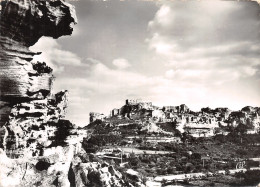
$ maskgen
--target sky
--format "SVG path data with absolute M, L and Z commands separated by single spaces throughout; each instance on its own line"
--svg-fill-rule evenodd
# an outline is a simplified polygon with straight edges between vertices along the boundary
M 99 112 L 108 115 L 113 108 L 118 108 L 124 105 L 126 99 L 141 99 L 145 101 L 151 101 L 158 106 L 186 104 L 190 109 L 197 111 L 204 107 L 227 107 L 233 110 L 238 110 L 245 106 L 260 106 L 260 7 L 256 2 L 244 1 L 222 1 L 218 0 L 202 1 L 195 0 L 177 1 L 121 1 L 113 0 L 101 1 L 79 0 L 70 2 L 75 6 L 78 20 L 78 24 L 74 26 L 74 33 L 70 36 L 64 36 L 56 40 L 44 36 L 30 49 L 34 51 L 43 51 L 41 55 L 35 57 L 35 60 L 43 60 L 53 68 L 55 77 L 54 91 L 69 90 L 69 105 L 66 118 L 79 125 L 86 125 L 89 121 L 89 112 Z

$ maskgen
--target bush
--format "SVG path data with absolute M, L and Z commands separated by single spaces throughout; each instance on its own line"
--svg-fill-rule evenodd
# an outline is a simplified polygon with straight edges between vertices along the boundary
M 192 159 L 195 159 L 200 160 L 201 159 L 201 155 L 198 153 L 193 153 L 191 156 Z
M 93 171 L 89 172 L 89 173 L 87 177 L 89 181 L 89 184 L 86 186 L 91 187 L 95 187 L 102 186 L 102 182 L 101 180 L 100 173 L 97 171 Z

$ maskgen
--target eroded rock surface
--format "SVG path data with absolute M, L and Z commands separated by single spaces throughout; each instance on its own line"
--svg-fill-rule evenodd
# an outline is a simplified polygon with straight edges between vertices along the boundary
M 19 45 L 27 46 L 31 46 L 37 42 L 40 37 L 45 36 L 49 36 L 55 38 L 65 35 L 70 35 L 73 30 L 71 23 L 76 23 L 76 19 L 75 10 L 73 6 L 69 4 L 62 0 L 8 0 L 4 1 L 1 1 L 2 10 L 1 11 L 1 35 L 2 37 L 11 41 L 12 48 L 15 49 L 13 46 L 13 41 L 17 41 Z M 24 50 L 25 53 L 29 51 Z
M 0 121 L 1 133 L 1 147 L 5 149 L 7 156 L 14 157 L 19 157 L 25 154 L 33 156 L 39 155 L 37 148 L 51 144 L 48 139 L 56 131 L 55 127 L 49 125 L 49 123 L 57 123 L 60 119 L 64 117 L 67 104 L 67 90 L 56 94 L 52 93 L 53 74 L 51 68 L 47 66 L 45 62 L 33 62 L 33 56 L 39 54 L 30 51 L 29 47 L 36 43 L 41 36 L 49 36 L 55 38 L 65 35 L 69 35 L 73 32 L 72 24 L 76 22 L 75 8 L 62 0 L 49 1 L 43 0 L 7 0 L 1 1 L 0 40 L 1 47 L 0 52 L 0 110 L 1 117 Z
M 0 37 L 0 147 L 0 186 L 70 186 L 70 181 L 68 176 L 74 156 L 81 148 L 81 142 L 84 135 L 74 128 L 76 127 L 68 121 L 63 119 L 66 113 L 68 92 L 62 91 L 56 94 L 52 93 L 53 76 L 51 68 L 47 66 L 45 62 L 34 62 L 33 57 L 39 53 L 30 52 L 29 47 L 36 43 L 41 36 L 49 36 L 55 38 L 72 33 L 72 23 L 76 23 L 76 17 L 74 7 L 62 0 L 3 0 L 1 4 Z
M 76 19 L 74 7 L 60 0 L 53 1 L 37 0 L 24 0 L 20 1 L 16 0 L 12 0 L 8 1 L 1 1 L 2 8 L 1 13 L 0 35 L 1 49 L 0 55 L 1 63 L 0 65 L 1 71 L 0 77 L 1 81 L 0 87 L 1 91 L 1 100 L 13 100 L 15 96 L 20 99 L 44 98 L 51 90 L 52 78 L 51 69 L 46 66 L 43 62 L 31 62 L 35 53 L 31 52 L 28 48 L 37 42 L 40 37 L 45 36 L 50 36 L 54 38 L 57 38 L 63 35 L 68 35 L 72 33 L 72 29 L 71 24 L 76 22 Z

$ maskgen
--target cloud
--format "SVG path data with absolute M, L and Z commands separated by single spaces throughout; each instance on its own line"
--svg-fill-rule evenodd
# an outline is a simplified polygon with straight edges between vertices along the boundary
M 150 32 L 150 36 L 147 40 L 150 50 L 154 51 L 165 63 L 170 69 L 165 71 L 166 78 L 182 81 L 191 81 L 195 84 L 211 84 L 213 85 L 255 76 L 259 70 L 260 60 L 260 55 L 259 51 L 260 47 L 260 31 L 259 6 L 253 6 L 257 4 L 251 2 L 243 3 L 239 3 L 232 1 L 170 1 L 163 1 L 153 19 L 148 24 L 148 28 Z
M 101 112 L 108 114 L 112 107 L 116 107 L 118 103 L 123 102 L 130 94 L 137 96 L 146 93 L 146 89 L 149 84 L 150 79 L 143 75 L 122 69 L 114 69 L 110 68 L 99 61 L 94 59 L 87 59 L 92 62 L 85 66 L 85 77 L 72 77 L 67 76 L 61 79 L 57 79 L 54 85 L 56 90 L 64 89 L 68 89 L 70 93 L 69 99 L 69 103 L 68 118 L 73 120 L 79 123 L 86 122 L 87 124 L 89 118 L 88 113 L 92 111 Z
M 37 61 L 45 61 L 50 67 L 54 69 L 54 73 L 59 73 L 63 71 L 65 66 L 77 66 L 81 65 L 81 59 L 75 54 L 69 51 L 63 50 L 61 45 L 55 40 L 51 38 L 47 37 L 42 37 L 34 46 L 30 47 L 31 50 L 35 52 L 43 52 L 41 53 L 43 54 L 34 56 L 34 60 Z
M 62 79 L 57 79 L 54 85 L 56 90 L 65 89 L 69 89 L 70 93 L 69 102 L 69 111 L 67 117 L 73 121 L 80 124 L 84 122 L 86 124 L 89 118 L 88 113 L 93 111 L 96 112 L 100 112 L 108 115 L 111 109 L 122 106 L 126 98 L 140 98 L 146 101 L 151 101 L 157 105 L 161 106 L 166 105 L 179 105 L 185 103 L 194 110 L 200 109 L 201 107 L 210 106 L 216 107 L 223 106 L 223 102 L 227 104 L 232 104 L 233 107 L 240 107 L 249 102 L 247 101 L 253 102 L 249 95 L 244 97 L 248 100 L 234 100 L 235 96 L 233 94 L 237 88 L 235 85 L 233 90 L 228 90 L 229 85 L 220 84 L 216 81 L 213 89 L 204 84 L 196 84 L 190 80 L 192 80 L 205 74 L 209 75 L 213 72 L 210 71 L 206 73 L 201 70 L 188 70 L 184 71 L 168 70 L 165 75 L 155 76 L 149 76 L 138 73 L 132 70 L 116 69 L 110 68 L 103 63 L 95 59 L 91 59 L 92 63 L 88 66 L 85 67 L 86 75 L 85 77 L 65 77 Z M 231 76 L 224 72 L 218 76 Z M 207 80 L 207 77 L 201 77 L 201 82 Z M 232 76 L 237 76 L 235 72 Z M 252 70 L 246 70 L 250 72 Z
M 143 2 L 142 6 L 133 2 L 103 4 L 87 1 L 79 1 L 78 10 L 80 23 L 79 27 L 80 35 L 68 39 L 64 37 L 56 41 L 46 38 L 39 42 L 37 51 L 44 51 L 46 61 L 51 63 L 59 73 L 54 85 L 56 91 L 66 89 L 70 91 L 68 113 L 67 118 L 77 123 L 87 124 L 90 112 L 99 112 L 109 114 L 110 109 L 122 107 L 126 98 L 141 98 L 160 106 L 186 104 L 194 111 L 206 106 L 215 107 L 228 107 L 232 109 L 239 109 L 246 105 L 259 105 L 260 77 L 260 56 L 259 51 L 260 47 L 259 30 L 260 25 L 258 14 L 260 8 L 251 2 L 215 1 L 167 1 L 159 2 L 156 7 L 153 2 Z
M 89 66 L 85 77 L 81 78 L 77 78 L 71 79 L 69 76 L 64 83 L 73 87 L 80 85 L 81 87 L 85 87 L 89 91 L 91 92 L 88 93 L 99 94 L 108 94 L 106 93 L 119 95 L 122 94 L 126 94 L 136 89 L 145 84 L 147 84 L 148 80 L 146 77 L 140 74 L 129 71 L 128 71 L 121 69 L 117 69 L 115 70 L 108 67 L 102 63 L 95 60 L 99 63 L 94 63 Z
M 119 59 L 114 59 L 112 63 L 112 64 L 118 68 L 119 69 L 125 69 L 131 66 L 131 65 L 126 59 L 122 58 L 117 58 Z

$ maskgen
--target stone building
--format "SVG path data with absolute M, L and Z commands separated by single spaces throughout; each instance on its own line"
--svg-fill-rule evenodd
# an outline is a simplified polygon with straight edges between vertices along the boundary
M 126 99 L 126 105 L 135 105 L 142 102 L 142 100 L 140 99 Z
M 163 111 L 167 112 L 171 112 L 178 113 L 179 111 L 179 106 L 164 106 L 163 109 Z
M 191 110 L 184 104 L 181 104 L 180 107 L 180 111 L 179 112 L 183 113 L 187 113 Z
M 90 115 L 90 120 L 89 118 L 90 123 L 95 122 L 93 121 L 99 120 L 103 121 L 105 117 L 105 115 L 100 113 L 91 112 L 89 115 Z
M 116 116 L 120 115 L 120 109 L 113 109 L 111 112 L 111 116 Z

